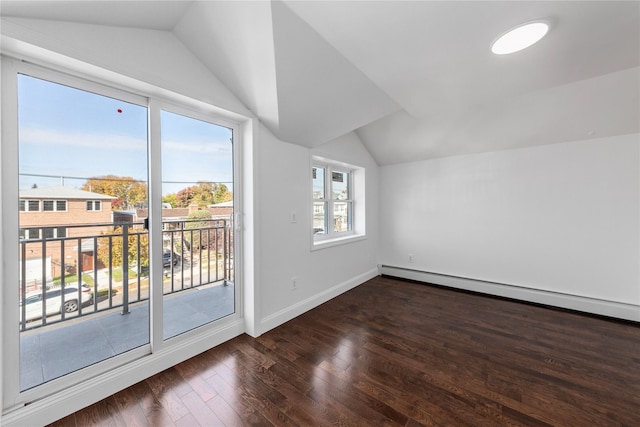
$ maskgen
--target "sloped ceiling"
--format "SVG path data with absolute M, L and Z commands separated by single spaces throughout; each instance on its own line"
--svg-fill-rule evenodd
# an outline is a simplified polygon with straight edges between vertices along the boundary
M 507 2 L 351 1 L 219 2 L 215 1 L 41 2 L 1 1 L 1 15 L 169 31 L 247 106 L 280 140 L 312 147 L 354 130 L 379 164 L 390 164 L 430 158 L 579 140 L 640 132 L 640 2 L 603 1 L 517 1 Z M 511 55 L 497 56 L 488 50 L 492 41 L 507 29 L 524 22 L 542 18 L 552 22 L 548 36 L 533 47 Z
M 399 110 L 399 106 L 331 45 L 281 2 L 195 2 L 174 30 L 175 34 L 255 113 L 276 136 L 285 141 L 312 147 L 328 141 Z

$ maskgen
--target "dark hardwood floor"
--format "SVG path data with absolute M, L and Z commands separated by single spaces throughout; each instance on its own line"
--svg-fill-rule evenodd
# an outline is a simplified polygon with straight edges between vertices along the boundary
M 52 424 L 58 426 L 174 426 L 290 425 L 311 426 L 435 425 L 470 426 L 522 425 L 587 426 L 640 426 L 640 325 L 615 321 L 404 281 L 380 276 L 255 339 L 244 335 L 208 351 Z

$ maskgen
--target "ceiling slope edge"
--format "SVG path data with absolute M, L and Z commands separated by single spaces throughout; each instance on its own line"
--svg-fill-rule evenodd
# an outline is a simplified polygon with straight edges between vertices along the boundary
M 450 121 L 435 122 L 417 119 L 404 111 L 388 116 L 355 131 L 380 165 L 387 165 L 454 156 L 596 139 L 638 133 L 640 128 L 640 67 L 632 67 L 624 70 L 531 92 L 512 98 L 469 108 L 461 115 Z M 403 141 L 400 146 L 392 141 Z
M 238 98 L 190 52 L 183 45 L 171 32 L 159 30 L 138 29 L 35 19 L 1 17 L 1 32 L 3 36 L 109 71 L 130 78 L 239 114 L 246 115 L 251 114 Z M 162 49 L 150 49 L 149 46 L 162 46 Z
M 253 112 L 272 133 L 277 134 L 279 123 L 272 25 L 270 4 L 266 2 L 195 2 L 185 12 L 178 24 L 174 27 L 173 32 L 186 48 L 196 56 L 216 78 L 223 82 L 248 109 Z
M 365 75 L 287 6 L 280 2 L 272 2 L 273 30 L 279 118 L 279 127 L 276 136 L 285 141 L 309 147 L 317 146 L 355 130 L 401 109 L 396 102 L 380 89 Z

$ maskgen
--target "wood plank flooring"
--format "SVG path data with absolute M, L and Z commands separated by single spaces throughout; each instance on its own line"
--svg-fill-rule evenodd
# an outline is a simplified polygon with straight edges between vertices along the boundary
M 427 425 L 480 426 L 515 425 L 540 426 L 640 426 L 640 325 L 610 320 L 384 277 L 378 277 L 255 339 L 243 335 L 165 371 L 59 421 L 53 426 L 295 426 L 367 426 L 386 425 L 412 426 Z

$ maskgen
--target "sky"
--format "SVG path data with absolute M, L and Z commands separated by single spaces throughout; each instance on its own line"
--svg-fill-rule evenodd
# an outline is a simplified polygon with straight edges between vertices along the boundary
M 147 182 L 147 111 L 145 107 L 27 76 L 19 75 L 19 189 L 29 189 L 35 184 L 40 188 L 60 185 L 81 188 L 87 178 L 108 175 L 126 176 Z M 232 190 L 232 131 L 228 128 L 164 111 L 161 115 L 161 134 L 163 195 L 176 192 L 199 181 L 223 182 Z

